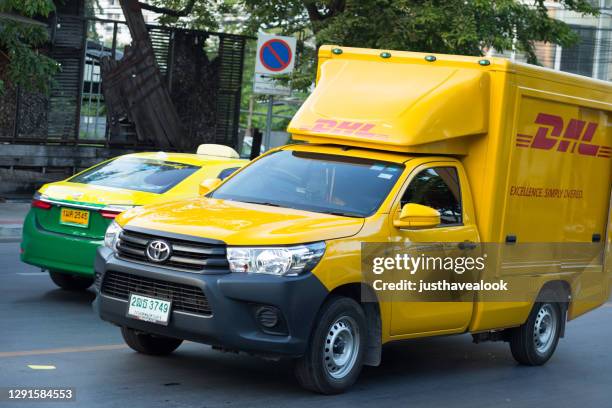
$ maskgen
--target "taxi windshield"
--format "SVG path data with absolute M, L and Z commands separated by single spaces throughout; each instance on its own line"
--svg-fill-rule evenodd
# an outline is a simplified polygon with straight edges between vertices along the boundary
M 70 182 L 126 189 L 160 194 L 167 191 L 191 175 L 201 167 L 166 161 L 128 157 L 123 157 L 101 164 L 71 178 Z
M 245 202 L 353 217 L 367 217 L 377 210 L 396 182 L 404 168 L 402 164 L 383 162 L 368 159 L 334 155 L 283 150 L 268 155 L 252 163 L 209 195 L 214 198 Z

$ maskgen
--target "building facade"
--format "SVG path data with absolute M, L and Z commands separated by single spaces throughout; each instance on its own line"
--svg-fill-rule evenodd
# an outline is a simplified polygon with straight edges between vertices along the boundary
M 586 16 L 565 9 L 556 1 L 548 1 L 546 4 L 552 17 L 563 21 L 571 26 L 579 36 L 579 42 L 571 47 L 565 48 L 555 45 L 542 43 L 537 45 L 537 53 L 539 61 L 544 66 L 558 70 L 564 71 L 608 81 L 612 81 L 612 0 L 591 0 L 592 4 L 600 10 L 599 16 Z

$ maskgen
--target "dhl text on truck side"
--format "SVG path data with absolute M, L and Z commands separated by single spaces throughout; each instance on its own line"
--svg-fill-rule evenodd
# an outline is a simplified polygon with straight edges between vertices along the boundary
M 203 197 L 133 209 L 117 217 L 106 233 L 106 245 L 98 250 L 96 265 L 98 295 L 94 304 L 101 318 L 120 326 L 126 343 L 139 352 L 167 355 L 185 339 L 269 357 L 295 358 L 295 373 L 303 387 L 323 393 L 339 393 L 355 382 L 363 365 L 379 365 L 382 344 L 403 339 L 471 332 L 477 340 L 498 339 L 509 341 L 513 355 L 521 364 L 540 365 L 550 359 L 567 322 L 606 302 L 610 293 L 611 262 L 610 205 L 612 166 L 612 84 L 494 58 L 489 59 L 322 46 L 315 89 L 288 126 L 293 138 L 307 143 L 277 148 L 245 166 Z M 528 277 L 534 296 L 520 301 L 485 301 L 477 291 L 469 301 L 409 301 L 380 298 L 363 279 L 361 260 L 363 243 L 412 243 L 457 243 L 457 251 L 471 251 L 477 243 L 491 243 L 502 247 L 524 243 L 585 245 L 598 248 L 588 262 L 574 263 L 561 251 L 551 249 L 545 267 L 526 262 L 500 273 L 511 283 L 515 277 Z M 372 295 L 375 302 L 363 302 L 364 293 Z

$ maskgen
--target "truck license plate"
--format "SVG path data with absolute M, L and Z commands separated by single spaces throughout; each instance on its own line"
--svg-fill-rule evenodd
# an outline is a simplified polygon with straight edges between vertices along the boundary
M 157 324 L 166 325 L 168 324 L 171 307 L 171 302 L 169 301 L 153 298 L 131 293 L 129 299 L 129 304 L 127 316 L 132 318 Z

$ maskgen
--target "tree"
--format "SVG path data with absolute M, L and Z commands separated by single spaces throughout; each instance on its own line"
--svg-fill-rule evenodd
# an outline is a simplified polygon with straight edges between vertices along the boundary
M 52 0 L 3 0 L 0 4 L 0 70 L 2 74 L 0 78 L 0 93 L 5 88 L 3 78 L 8 80 L 13 85 L 20 86 L 27 90 L 35 90 L 45 92 L 49 90 L 51 79 L 59 70 L 58 64 L 52 59 L 43 54 L 40 50 L 48 41 L 47 25 L 33 18 L 38 17 L 46 17 L 56 9 Z
M 142 9 L 152 11 L 161 15 L 158 20 L 159 24 L 194 29 L 213 31 L 219 30 L 224 15 L 233 14 L 238 12 L 237 7 L 240 1 L 234 0 L 148 0 L 139 2 Z
M 578 39 L 576 33 L 565 23 L 549 17 L 545 0 L 533 0 L 526 2 L 515 0 L 329 0 L 323 1 L 301 0 L 243 0 L 246 9 L 251 16 L 249 26 L 251 32 L 261 27 L 285 34 L 310 33 L 316 46 L 326 43 L 348 46 L 480 56 L 493 47 L 498 52 L 514 49 L 525 54 L 529 63 L 538 63 L 534 46 L 536 42 L 547 42 L 565 47 L 573 45 Z M 302 59 L 296 78 L 301 86 L 307 86 L 313 78 L 315 60 L 314 56 Z M 583 14 L 596 15 L 597 11 L 588 0 L 559 0 L 558 3 L 567 9 Z
M 566 47 L 574 44 L 579 38 L 567 24 L 549 17 L 545 0 L 321 0 L 149 0 L 141 2 L 142 8 L 161 13 L 159 23 L 198 29 L 232 31 L 253 35 L 260 29 L 281 34 L 299 35 L 298 63 L 293 79 L 293 88 L 308 89 L 314 77 L 317 46 L 324 43 L 361 47 L 472 55 L 482 55 L 491 48 L 501 52 L 512 49 L 525 53 L 529 62 L 538 63 L 534 47 L 536 42 L 546 42 Z M 46 17 L 55 8 L 52 0 L 1 0 L 0 5 L 0 69 L 5 65 L 9 81 L 29 89 L 48 90 L 50 79 L 59 69 L 55 62 L 36 50 L 48 40 L 46 28 L 32 17 Z M 566 9 L 585 14 L 596 15 L 598 11 L 590 5 L 590 0 L 557 0 Z
M 298 36 L 298 59 L 292 78 L 292 88 L 306 92 L 312 84 L 316 68 L 316 50 L 319 45 L 326 43 L 348 46 L 481 56 L 492 48 L 499 52 L 513 49 L 526 55 L 529 62 L 538 64 L 535 48 L 535 42 L 546 42 L 567 47 L 575 44 L 579 37 L 567 24 L 549 17 L 545 0 L 346 0 L 146 0 L 142 8 L 162 12 L 161 23 L 201 29 L 215 30 L 222 25 L 222 30 L 254 35 L 260 30 L 281 34 Z M 598 13 L 587 0 L 559 0 L 560 5 L 579 13 L 594 15 Z M 243 95 L 243 107 L 251 96 L 248 82 Z M 245 61 L 246 70 L 250 70 L 253 64 L 254 52 Z M 227 13 L 234 16 L 229 27 Z

